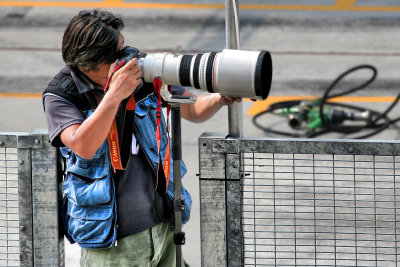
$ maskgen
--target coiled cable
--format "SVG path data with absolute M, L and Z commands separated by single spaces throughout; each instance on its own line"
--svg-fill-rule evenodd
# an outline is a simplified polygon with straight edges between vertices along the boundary
M 349 69 L 340 75 L 328 86 L 323 95 L 319 100 L 319 114 L 322 124 L 321 130 L 311 132 L 307 131 L 302 133 L 290 132 L 274 130 L 271 128 L 262 126 L 259 122 L 259 118 L 262 116 L 283 108 L 290 108 L 299 105 L 303 100 L 284 101 L 271 104 L 267 110 L 261 112 L 253 117 L 253 125 L 267 133 L 291 137 L 305 137 L 312 138 L 332 132 L 342 133 L 347 135 L 357 133 L 364 130 L 373 129 L 373 131 L 353 138 L 356 139 L 364 139 L 377 134 L 386 129 L 391 125 L 399 121 L 400 121 L 400 117 L 391 121 L 388 117 L 389 112 L 395 107 L 400 99 L 400 92 L 396 98 L 384 112 L 378 112 L 374 110 L 363 108 L 348 104 L 329 102 L 331 99 L 353 93 L 365 88 L 369 85 L 376 79 L 378 71 L 373 65 L 360 65 Z M 326 105 L 337 106 L 358 111 L 368 111 L 373 119 L 369 121 L 364 125 L 355 126 L 337 125 L 326 119 L 323 113 Z M 366 81 L 361 84 L 340 93 L 332 94 L 332 92 L 339 83 L 343 79 L 350 74 L 360 70 L 364 70 L 366 69 L 372 71 L 371 77 Z

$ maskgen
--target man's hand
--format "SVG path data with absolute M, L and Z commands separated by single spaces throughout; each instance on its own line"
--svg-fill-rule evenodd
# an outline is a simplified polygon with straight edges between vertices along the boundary
M 137 65 L 137 59 L 133 59 L 120 69 L 114 73 L 110 84 L 110 88 L 92 115 L 85 120 L 82 124 L 75 124 L 63 130 L 60 134 L 61 141 L 68 147 L 78 155 L 84 158 L 89 159 L 93 157 L 108 135 L 112 122 L 114 119 L 121 101 L 130 96 L 142 81 L 142 74 L 141 67 Z M 110 66 L 111 71 L 110 75 L 115 68 L 116 62 Z
M 181 105 L 181 114 L 183 118 L 192 122 L 203 122 L 213 116 L 219 109 L 225 105 L 230 105 L 236 102 L 240 102 L 242 98 L 221 96 L 219 93 L 213 93 L 209 94 L 204 94 L 198 95 L 195 103 Z M 194 96 L 187 89 L 184 94 L 186 96 Z
M 219 94 L 216 94 L 216 97 L 219 97 L 219 103 L 223 105 L 230 105 L 234 103 L 235 102 L 241 102 L 241 98 L 237 97 L 233 97 L 223 96 Z
M 125 65 L 122 68 L 115 72 L 111 80 L 110 86 L 109 93 L 114 95 L 116 97 L 121 101 L 126 98 L 129 97 L 142 82 L 142 72 L 141 68 L 137 63 L 137 58 L 134 58 Z M 113 63 L 110 68 L 110 76 L 114 69 L 117 63 Z

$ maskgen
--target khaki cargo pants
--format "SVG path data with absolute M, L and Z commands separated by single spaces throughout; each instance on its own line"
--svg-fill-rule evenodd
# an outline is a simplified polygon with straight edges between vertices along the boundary
M 171 267 L 176 266 L 176 251 L 173 239 L 174 232 L 172 231 L 169 223 L 160 223 L 152 228 L 118 240 L 117 245 L 109 249 L 100 250 L 82 249 L 82 253 L 80 263 L 81 267 L 98 267 L 102 266 L 107 267 L 132 267 L 136 266 L 141 267 Z M 184 266 L 189 266 L 186 263 Z

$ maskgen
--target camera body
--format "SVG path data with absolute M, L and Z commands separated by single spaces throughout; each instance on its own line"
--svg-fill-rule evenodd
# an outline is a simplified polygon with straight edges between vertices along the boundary
M 151 83 L 155 77 L 160 77 L 164 85 L 178 85 L 191 87 L 212 93 L 219 93 L 225 96 L 238 97 L 264 100 L 268 97 L 270 90 L 272 79 L 272 60 L 269 52 L 265 51 L 256 51 L 236 50 L 226 49 L 221 52 L 211 52 L 202 54 L 190 55 L 177 55 L 166 53 L 155 53 L 151 54 L 141 53 L 138 49 L 127 46 L 121 51 L 120 60 L 124 59 L 128 62 L 134 58 L 138 58 L 138 64 L 142 67 L 143 77 L 144 81 Z
M 131 60 L 135 58 L 141 59 L 142 58 L 146 57 L 146 53 L 142 53 L 137 49 L 133 47 L 127 46 L 118 52 L 118 63 L 119 63 L 123 60 L 127 61 L 126 62 L 125 64 Z

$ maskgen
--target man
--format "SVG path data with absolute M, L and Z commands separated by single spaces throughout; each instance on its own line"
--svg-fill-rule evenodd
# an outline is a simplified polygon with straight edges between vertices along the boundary
M 165 180 L 166 174 L 157 171 L 163 162 L 160 158 L 164 159 L 168 140 L 163 119 L 160 130 L 162 135 L 159 155 L 155 136 L 157 99 L 153 86 L 147 83 L 139 90 L 139 86 L 142 82 L 142 69 L 137 64 L 137 59 L 133 59 L 117 70 L 116 66 L 119 53 L 124 47 L 124 38 L 121 32 L 124 26 L 123 21 L 108 12 L 100 10 L 82 11 L 71 20 L 64 34 L 62 46 L 62 54 L 67 66 L 56 75 L 44 92 L 43 99 L 51 143 L 60 148 L 66 164 L 63 192 L 64 196 L 63 211 L 64 233 L 71 242 L 76 242 L 82 247 L 81 266 L 175 266 L 175 248 L 171 223 L 172 218 L 170 194 L 164 190 L 170 187 Z M 202 122 L 208 119 L 223 106 L 241 100 L 225 97 L 218 94 L 199 95 L 195 103 L 181 105 L 181 117 L 193 122 Z M 109 158 L 114 159 L 114 153 L 109 150 L 113 146 L 110 142 L 110 129 L 115 129 L 119 136 L 117 140 L 124 144 L 128 134 L 129 145 L 127 162 L 123 169 L 116 169 Z M 133 93 L 136 101 L 133 122 L 128 120 L 127 101 Z M 181 87 L 174 87 L 172 92 L 190 97 L 190 93 Z M 184 199 L 190 204 L 190 196 L 183 187 Z M 129 125 L 134 125 L 132 130 L 127 130 Z M 119 147 L 125 151 L 128 146 Z M 182 175 L 186 171 L 182 165 Z M 189 219 L 187 214 L 183 221 Z

